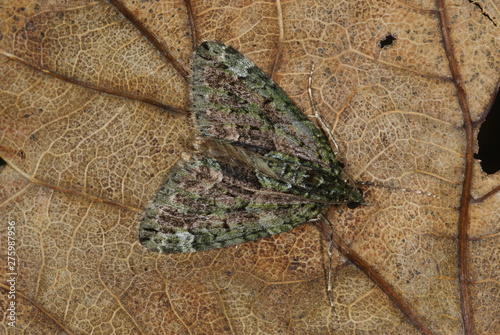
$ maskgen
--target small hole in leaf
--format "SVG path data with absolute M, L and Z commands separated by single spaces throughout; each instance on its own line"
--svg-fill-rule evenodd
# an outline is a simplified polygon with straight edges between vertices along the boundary
M 0 159 L 0 174 L 4 171 L 7 165 L 7 164 L 1 157 Z
M 388 48 L 394 44 L 397 39 L 396 38 L 393 34 L 389 33 L 387 33 L 386 36 L 379 41 L 378 46 L 381 48 Z
M 481 161 L 481 166 L 483 171 L 488 174 L 493 174 L 500 170 L 500 135 L 498 131 L 498 126 L 500 123 L 500 97 L 498 93 L 494 103 L 489 112 L 485 120 L 480 127 L 478 136 L 479 152 L 473 156 Z

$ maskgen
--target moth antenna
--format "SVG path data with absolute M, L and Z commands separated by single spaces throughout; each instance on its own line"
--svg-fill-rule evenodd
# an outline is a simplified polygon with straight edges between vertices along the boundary
M 329 137 L 330 141 L 334 144 L 335 148 L 335 156 L 340 152 L 339 147 L 337 143 L 332 135 L 323 119 L 319 113 L 313 96 L 312 87 L 312 78 L 314 71 L 315 66 L 312 62 L 310 74 L 308 80 L 308 93 L 311 106 L 312 110 L 314 111 L 314 115 L 308 115 L 308 117 L 317 119 L 324 133 Z M 357 184 L 378 187 L 408 192 L 426 195 L 439 199 L 440 197 L 431 193 L 427 192 L 389 186 L 366 181 L 357 181 L 352 178 L 346 171 L 342 171 L 353 184 Z
M 420 194 L 440 199 L 440 197 L 436 195 L 429 192 L 422 191 L 396 187 L 380 184 L 368 181 L 359 181 L 353 180 L 353 183 L 361 185 L 371 186 L 376 187 L 389 189 L 413 193 Z
M 339 147 L 337 143 L 333 137 L 329 129 L 323 119 L 320 115 L 317 109 L 314 98 L 313 99 L 312 84 L 312 77 L 314 70 L 314 63 L 312 63 L 311 68 L 310 74 L 308 80 L 308 93 L 311 106 L 312 110 L 314 111 L 314 115 L 306 115 L 310 118 L 314 118 L 317 119 L 324 133 L 329 137 L 330 141 L 334 144 L 335 148 L 335 155 L 336 155 L 340 152 Z

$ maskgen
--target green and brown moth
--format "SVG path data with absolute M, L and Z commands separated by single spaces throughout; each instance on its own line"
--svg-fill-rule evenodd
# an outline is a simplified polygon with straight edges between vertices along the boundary
M 164 253 L 184 253 L 231 246 L 287 231 L 318 216 L 328 204 L 363 203 L 361 192 L 346 177 L 326 138 L 274 82 L 252 62 L 233 48 L 218 42 L 208 41 L 202 43 L 197 49 L 193 59 L 190 110 L 193 114 L 199 131 L 196 149 L 188 158 L 180 160 L 170 172 L 151 204 L 144 211 L 140 226 L 139 237 L 142 244 L 151 250 Z

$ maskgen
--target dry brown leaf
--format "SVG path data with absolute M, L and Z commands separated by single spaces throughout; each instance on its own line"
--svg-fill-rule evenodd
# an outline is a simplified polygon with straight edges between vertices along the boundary
M 500 69 L 499 3 L 491 1 L 228 1 L 36 1 L 0 1 L 0 156 L 7 162 L 0 169 L 1 278 L 16 271 L 16 329 L 8 326 L 7 312 L 3 314 L 2 332 L 48 334 L 388 334 L 500 334 L 499 243 L 500 174 L 485 175 L 472 155 L 477 150 L 476 135 L 498 88 Z M 312 62 L 316 66 L 312 86 L 318 107 L 337 140 L 348 172 L 355 178 L 428 192 L 440 197 L 365 186 L 365 195 L 371 206 L 351 210 L 343 206 L 331 207 L 328 216 L 336 230 L 333 282 L 335 309 L 329 307 L 326 286 L 328 240 L 314 224 L 305 224 L 289 232 L 236 247 L 190 254 L 162 255 L 148 251 L 138 243 L 138 212 L 151 198 L 193 134 L 187 116 L 189 57 L 197 43 L 210 38 L 232 45 L 267 71 L 307 114 L 312 113 L 306 87 Z M 8 268 L 7 237 L 10 221 L 15 221 L 17 263 L 14 270 Z M 7 311 L 9 283 L 3 280 L 2 311 Z M 396 40 L 388 47 L 378 45 L 389 32 Z

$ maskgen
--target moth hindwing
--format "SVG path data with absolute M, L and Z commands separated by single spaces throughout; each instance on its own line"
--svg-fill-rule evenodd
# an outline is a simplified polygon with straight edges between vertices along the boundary
M 189 159 L 181 160 L 172 169 L 152 202 L 144 211 L 140 226 L 139 236 L 142 244 L 153 251 L 168 253 L 192 252 L 229 246 L 258 239 L 289 230 L 315 217 L 330 203 L 363 202 L 361 193 L 342 176 L 342 169 L 325 137 L 272 80 L 250 60 L 231 47 L 218 42 L 206 41 L 198 47 L 193 58 L 190 110 L 194 115 L 201 140 L 202 150 L 191 155 Z

